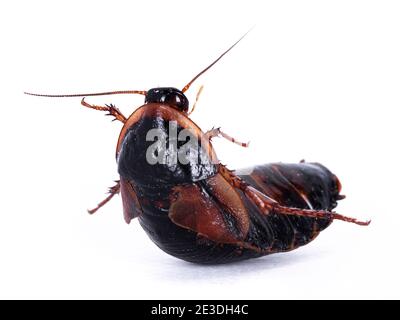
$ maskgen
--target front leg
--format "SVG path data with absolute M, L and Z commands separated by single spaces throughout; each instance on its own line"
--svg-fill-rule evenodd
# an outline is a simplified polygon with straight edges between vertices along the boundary
M 118 120 L 122 122 L 123 123 L 125 123 L 127 119 L 126 118 L 118 108 L 116 108 L 113 104 L 102 106 L 94 105 L 87 103 L 84 99 L 86 98 L 82 98 L 81 103 L 83 106 L 96 110 L 109 112 L 105 115 L 109 115 L 114 117 L 116 118 L 112 120 Z

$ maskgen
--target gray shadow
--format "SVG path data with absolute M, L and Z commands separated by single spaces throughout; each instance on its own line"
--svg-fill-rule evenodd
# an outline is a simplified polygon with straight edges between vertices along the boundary
M 320 254 L 311 254 L 303 252 L 290 252 L 286 253 L 279 253 L 271 255 L 229 264 L 217 265 L 199 265 L 183 261 L 170 257 L 166 257 L 162 262 L 162 268 L 157 268 L 153 275 L 163 281 L 173 281 L 196 282 L 206 280 L 209 282 L 218 282 L 224 279 L 234 280 L 238 278 L 242 278 L 247 275 L 255 276 L 258 274 L 264 274 L 271 270 L 287 267 L 307 260 L 311 260 L 316 257 L 320 257 Z

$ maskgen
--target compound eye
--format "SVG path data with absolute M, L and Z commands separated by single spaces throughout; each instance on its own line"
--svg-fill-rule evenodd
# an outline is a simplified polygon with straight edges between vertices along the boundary
M 186 112 L 188 111 L 188 102 L 187 98 L 183 95 L 175 95 L 174 100 L 174 105 L 180 110 Z

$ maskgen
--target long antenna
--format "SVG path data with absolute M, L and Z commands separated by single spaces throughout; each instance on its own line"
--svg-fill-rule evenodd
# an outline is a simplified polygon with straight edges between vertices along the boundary
M 91 93 L 83 94 L 85 93 L 75 94 L 57 94 L 53 95 L 47 94 L 40 94 L 25 92 L 23 93 L 25 94 L 33 96 L 46 97 L 53 97 L 57 98 L 70 97 L 77 97 L 98 96 L 106 95 L 125 94 L 137 94 L 146 95 L 148 91 L 130 90 L 126 90 L 122 91 L 115 91 L 105 92 L 95 93 Z
M 182 90 L 182 92 L 184 92 L 188 90 L 189 88 L 193 83 L 196 80 L 203 74 L 207 71 L 213 66 L 225 55 L 239 43 L 254 27 L 248 31 L 238 40 L 229 48 L 223 53 L 213 62 L 207 67 L 194 77 Z

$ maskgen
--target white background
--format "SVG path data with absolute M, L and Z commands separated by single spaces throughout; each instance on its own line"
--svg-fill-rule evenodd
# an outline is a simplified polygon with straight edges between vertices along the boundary
M 1 50 L 1 80 L 0 286 L 0 298 L 126 298 L 130 299 L 235 298 L 400 298 L 399 261 L 399 171 L 400 5 L 398 1 L 143 1 L 71 1 L 3 1 L 0 6 Z M 192 101 L 201 83 L 205 87 L 193 119 L 205 130 L 217 125 L 240 140 L 251 140 L 250 149 L 244 149 L 217 139 L 214 144 L 221 160 L 231 168 L 274 161 L 296 162 L 302 159 L 321 162 L 340 177 L 347 199 L 339 203 L 338 212 L 373 221 L 368 228 L 336 222 L 312 243 L 293 252 L 224 266 L 197 266 L 168 257 L 150 241 L 136 221 L 127 226 L 122 219 L 121 201 L 119 196 L 94 216 L 88 216 L 86 209 L 95 205 L 118 177 L 114 157 L 116 141 L 121 125 L 98 112 L 80 107 L 80 99 L 50 99 L 25 96 L 21 92 L 66 93 L 126 89 L 147 89 L 158 86 L 175 86 L 180 88 L 253 25 L 254 29 L 231 53 L 199 80 L 187 94 Z M 115 103 L 128 115 L 144 102 L 141 96 L 109 96 L 86 99 L 98 103 Z

